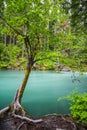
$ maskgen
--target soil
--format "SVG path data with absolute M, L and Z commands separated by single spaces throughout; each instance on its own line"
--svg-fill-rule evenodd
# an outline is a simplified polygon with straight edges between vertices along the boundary
M 38 123 L 33 123 L 24 121 L 20 119 L 17 119 L 11 116 L 12 115 L 7 115 L 4 117 L 0 117 L 0 130 L 87 130 L 87 126 L 82 124 L 76 124 L 74 119 L 69 115 L 63 115 L 54 114 L 50 115 L 47 115 L 40 118 L 40 119 L 44 120 L 42 122 Z

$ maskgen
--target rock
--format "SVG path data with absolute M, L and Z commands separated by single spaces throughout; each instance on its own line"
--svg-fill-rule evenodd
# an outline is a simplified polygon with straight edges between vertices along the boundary
M 67 72 L 71 71 L 71 68 L 64 66 L 62 69 L 62 71 Z

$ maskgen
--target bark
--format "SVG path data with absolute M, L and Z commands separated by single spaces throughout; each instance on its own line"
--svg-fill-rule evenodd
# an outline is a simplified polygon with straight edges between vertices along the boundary
M 11 106 L 11 110 L 13 114 L 14 117 L 15 115 L 15 114 L 23 116 L 25 116 L 25 114 L 26 114 L 21 105 L 22 98 L 24 93 L 24 91 L 26 87 L 27 82 L 31 71 L 32 67 L 31 61 L 30 60 L 27 64 L 26 70 L 25 71 L 25 75 L 21 85 L 18 89 L 14 98 L 14 100 L 10 106 Z
M 18 99 L 21 104 L 22 97 L 27 83 L 30 73 L 32 68 L 28 68 L 30 69 L 26 69 L 25 72 L 25 76 L 21 85 L 19 89 L 18 96 L 19 99 Z
M 3 36 L 2 34 L 2 41 L 1 41 L 6 47 L 7 42 L 7 38 L 5 33 Z

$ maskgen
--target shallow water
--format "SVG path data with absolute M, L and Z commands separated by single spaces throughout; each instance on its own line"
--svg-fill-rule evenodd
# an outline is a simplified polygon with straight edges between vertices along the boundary
M 66 114 L 70 113 L 69 109 L 69 105 L 68 101 L 64 100 L 59 102 L 56 100 L 60 97 L 65 96 L 71 93 L 74 88 L 75 90 L 75 87 L 79 87 L 79 92 L 84 93 L 82 92 L 87 92 L 87 74 L 81 75 L 77 72 L 78 73 L 67 72 L 63 72 L 59 73 L 52 71 L 32 71 L 32 72 L 28 81 L 25 92 L 23 98 L 22 104 L 27 111 L 33 116 L 41 116 L 46 114 L 50 114 L 57 113 Z M 9 104 L 10 104 L 14 97 L 14 95 L 17 89 L 20 85 L 24 75 L 24 72 L 22 71 L 0 71 L 0 110 Z

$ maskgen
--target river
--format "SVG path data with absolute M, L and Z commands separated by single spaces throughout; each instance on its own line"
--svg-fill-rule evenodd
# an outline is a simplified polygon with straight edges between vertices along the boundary
M 77 87 L 79 88 L 79 91 L 80 93 L 87 92 L 87 74 L 79 74 L 77 71 L 76 73 L 70 72 L 63 72 L 59 73 L 54 71 L 32 71 L 27 84 L 25 92 L 23 97 L 22 104 L 26 111 L 28 111 L 30 115 L 31 115 L 34 117 L 43 116 L 41 115 L 57 113 L 60 114 L 66 114 L 70 113 L 69 108 L 69 103 L 67 100 L 63 100 L 59 102 L 56 100 L 60 97 L 69 95 L 72 91 L 73 90 Z M 22 71 L 0 71 L 0 109 L 4 108 L 5 107 L 11 103 L 14 97 L 16 91 L 18 87 L 19 87 L 24 76 L 24 72 Z

